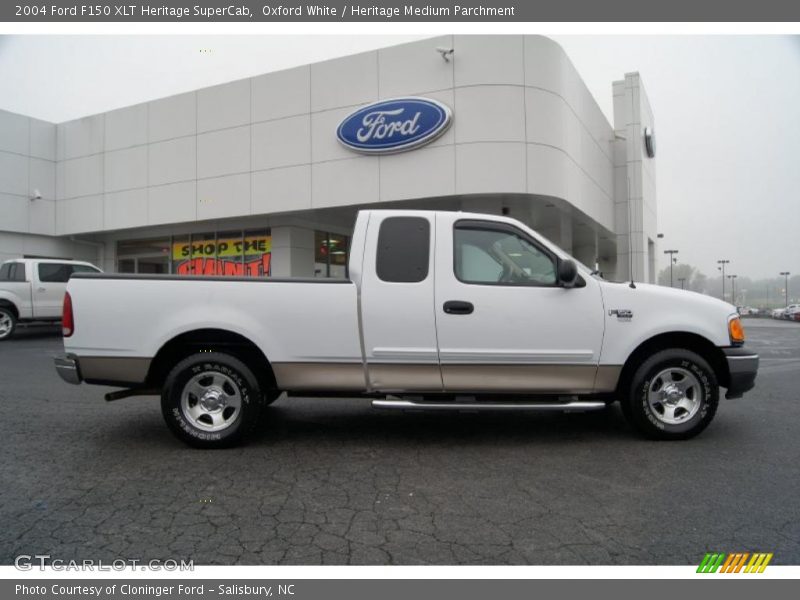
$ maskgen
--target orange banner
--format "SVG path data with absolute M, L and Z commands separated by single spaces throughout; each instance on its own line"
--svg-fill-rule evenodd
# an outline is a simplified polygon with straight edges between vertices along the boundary
M 240 276 L 259 277 L 270 276 L 271 253 L 266 253 L 256 260 L 251 260 L 244 263 L 239 260 L 209 259 L 200 257 L 184 261 L 178 265 L 176 270 L 177 274 L 182 275 L 225 276 Z

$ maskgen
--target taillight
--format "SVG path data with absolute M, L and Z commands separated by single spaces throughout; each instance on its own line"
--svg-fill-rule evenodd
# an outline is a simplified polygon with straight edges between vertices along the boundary
M 62 319 L 62 333 L 64 337 L 70 337 L 74 331 L 74 321 L 71 297 L 69 293 L 65 293 L 63 302 Z

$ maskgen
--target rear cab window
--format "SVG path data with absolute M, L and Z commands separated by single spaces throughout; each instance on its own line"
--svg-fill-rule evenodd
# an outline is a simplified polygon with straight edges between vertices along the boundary
M 25 271 L 25 264 L 17 262 L 9 262 L 4 264 L 0 268 L 0 281 L 17 282 L 26 282 Z
M 388 217 L 380 224 L 376 262 L 377 277 L 384 282 L 409 283 L 418 283 L 423 281 L 428 277 L 430 253 L 430 222 L 424 217 Z
M 40 282 L 47 283 L 66 283 L 69 279 L 73 272 L 75 265 L 67 263 L 38 263 L 38 277 Z
M 102 272 L 99 269 L 89 265 L 76 264 L 72 266 L 72 273 L 98 273 Z

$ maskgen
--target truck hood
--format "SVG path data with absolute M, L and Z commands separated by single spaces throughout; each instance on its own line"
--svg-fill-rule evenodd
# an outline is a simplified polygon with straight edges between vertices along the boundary
M 643 283 L 635 283 L 635 288 L 630 288 L 630 282 L 615 282 L 601 281 L 604 293 L 608 290 L 632 298 L 646 298 L 660 301 L 664 301 L 679 305 L 689 304 L 698 308 L 702 306 L 709 310 L 723 312 L 726 316 L 736 312 L 736 307 L 729 303 L 708 295 L 688 290 Z
M 718 346 L 729 346 L 728 319 L 737 312 L 733 305 L 710 296 L 690 291 L 636 282 L 635 288 L 631 288 L 629 282 L 617 283 L 602 281 L 601 286 L 607 320 L 615 320 L 619 319 L 613 311 L 626 310 L 632 313 L 631 319 L 647 336 L 669 331 L 683 331 L 702 335 Z

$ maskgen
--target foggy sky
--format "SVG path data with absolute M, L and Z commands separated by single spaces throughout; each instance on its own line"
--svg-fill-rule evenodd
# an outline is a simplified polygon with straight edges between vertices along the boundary
M 659 267 L 667 265 L 663 249 L 679 249 L 678 258 L 714 277 L 719 257 L 731 260 L 725 271 L 753 277 L 770 277 L 783 270 L 800 271 L 800 36 L 612 36 L 553 36 L 566 50 L 612 125 L 613 121 L 611 82 L 631 71 L 640 71 L 655 115 L 657 142 L 657 183 L 659 231 L 666 236 L 660 243 Z M 0 108 L 55 122 L 59 122 L 231 80 L 413 40 L 425 36 L 129 36 L 0 36 Z

